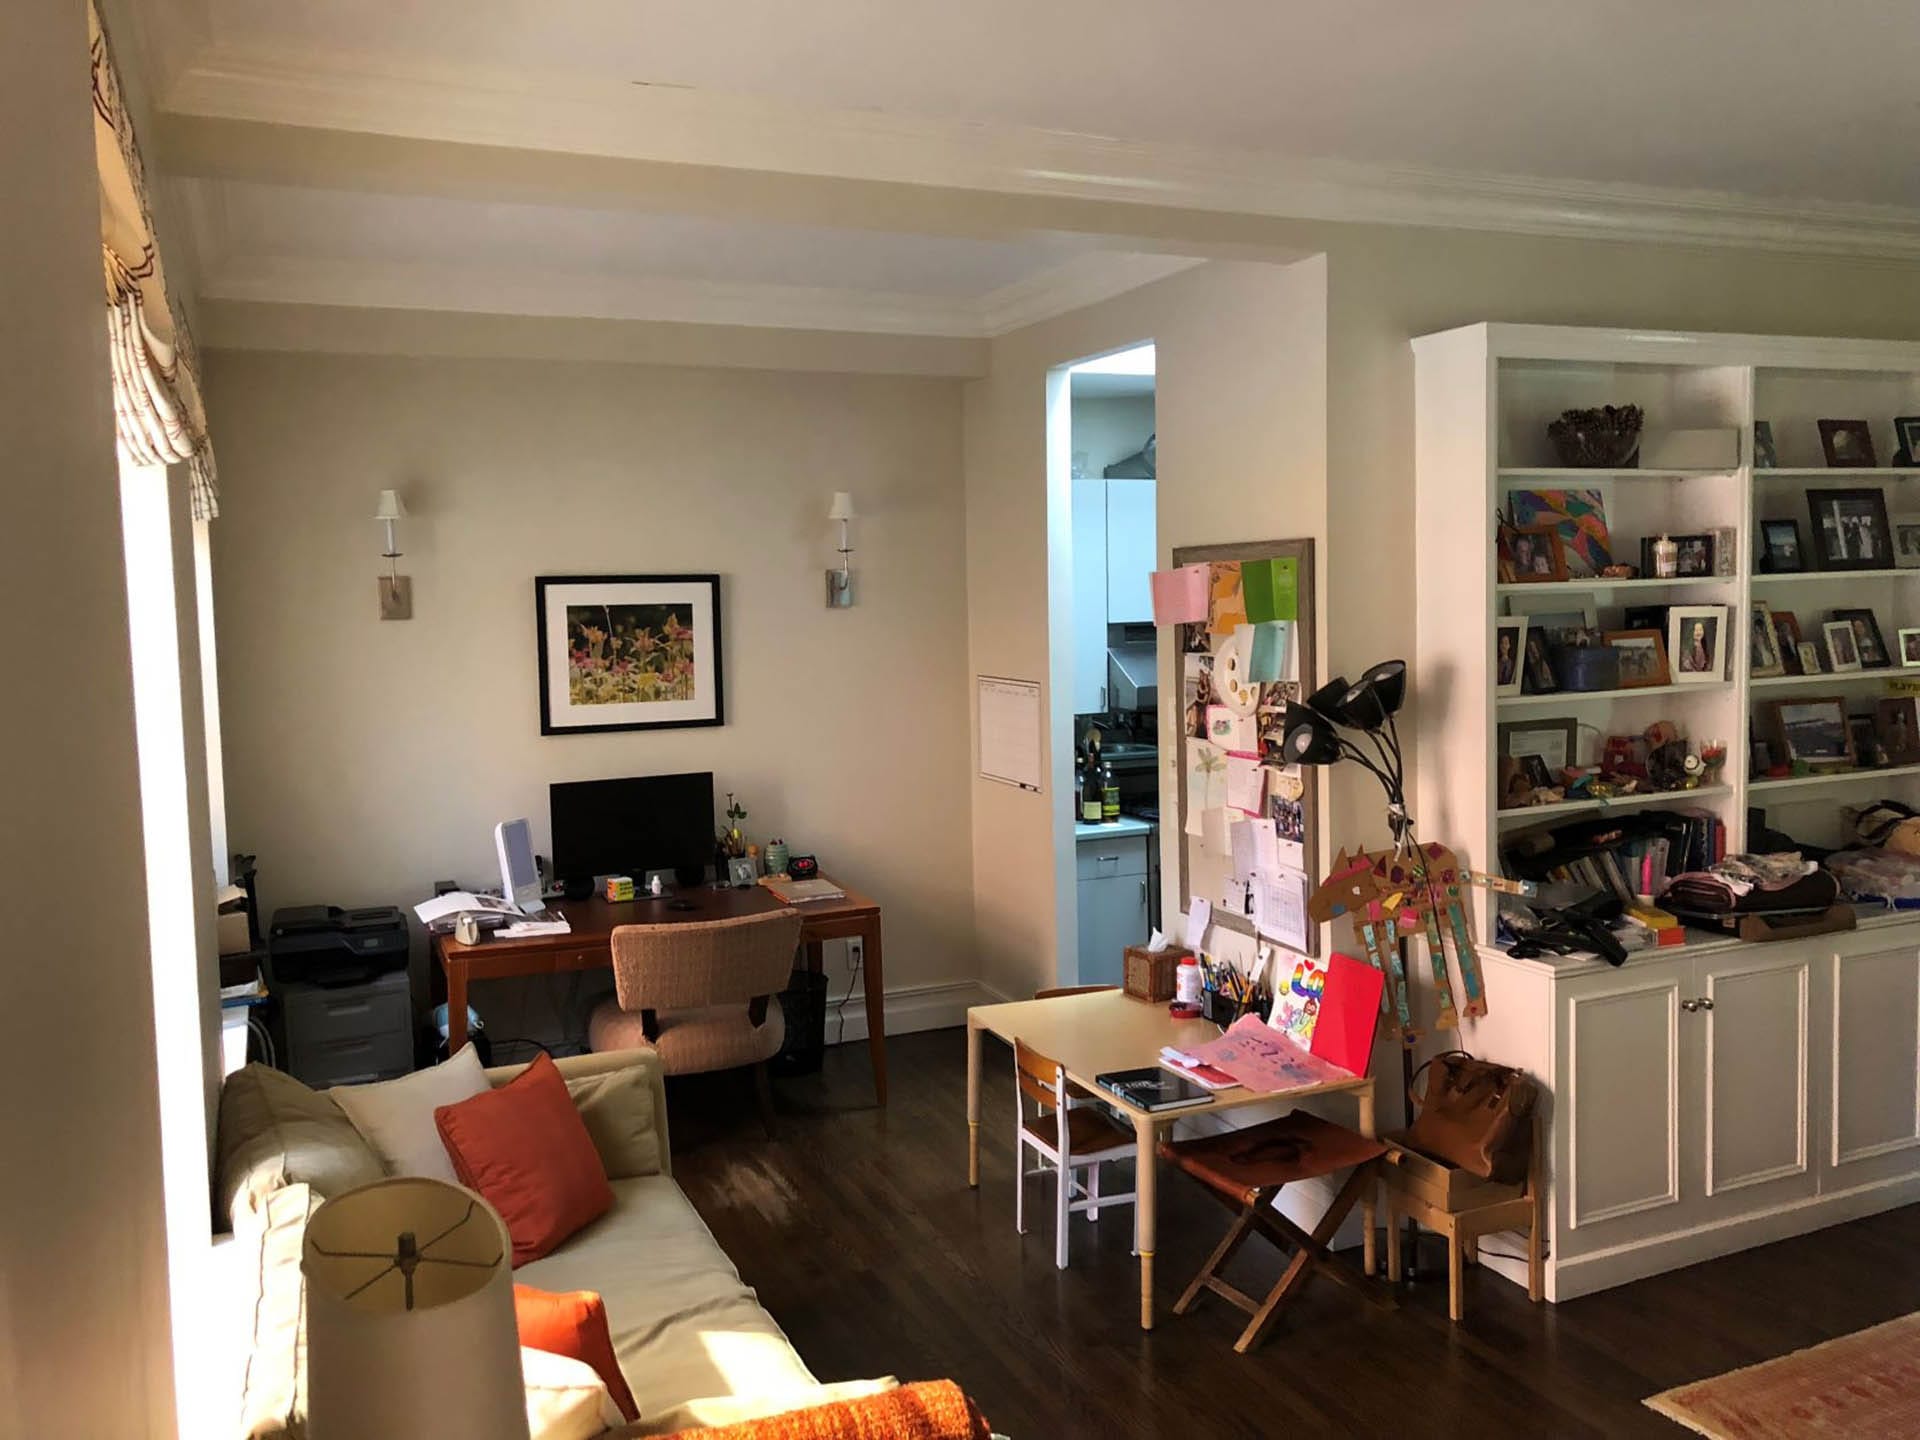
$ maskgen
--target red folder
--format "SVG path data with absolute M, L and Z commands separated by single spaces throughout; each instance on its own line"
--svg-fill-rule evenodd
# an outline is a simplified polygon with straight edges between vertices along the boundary
M 1383 973 L 1364 962 L 1335 952 L 1328 957 L 1326 979 L 1309 1048 L 1312 1054 L 1356 1075 L 1368 1074 L 1385 978 Z

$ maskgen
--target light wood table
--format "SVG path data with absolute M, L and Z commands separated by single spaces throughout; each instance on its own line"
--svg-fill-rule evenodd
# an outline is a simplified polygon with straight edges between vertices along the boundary
M 982 1035 L 991 1033 L 1010 1045 L 1015 1037 L 1058 1062 L 1071 1080 L 1092 1091 L 1099 1073 L 1156 1065 L 1162 1047 L 1194 1045 L 1219 1037 L 1218 1027 L 1204 1020 L 1175 1020 L 1163 1004 L 1132 999 L 1117 989 L 1092 993 L 972 1007 L 968 1012 L 967 1118 L 969 1187 L 978 1187 Z M 1136 1138 L 1136 1182 L 1141 1274 L 1141 1328 L 1153 1329 L 1153 1262 L 1156 1234 L 1156 1145 L 1160 1132 L 1182 1119 L 1319 1094 L 1343 1093 L 1355 1096 L 1360 1132 L 1374 1136 L 1374 1080 L 1368 1076 L 1276 1092 L 1257 1092 L 1238 1087 L 1215 1092 L 1208 1104 L 1156 1113 L 1146 1111 L 1099 1090 L 1100 1098 L 1133 1122 Z M 1374 1195 L 1370 1186 L 1361 1206 L 1365 1221 L 1364 1268 L 1369 1275 L 1375 1270 Z

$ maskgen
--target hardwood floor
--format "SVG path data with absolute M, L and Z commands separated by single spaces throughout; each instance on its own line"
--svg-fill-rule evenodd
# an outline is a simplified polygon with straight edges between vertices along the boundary
M 830 1049 L 823 1074 L 776 1083 L 780 1138 L 766 1141 L 745 1079 L 727 1075 L 668 1082 L 677 1178 L 747 1280 L 821 1379 L 954 1377 L 975 1398 L 996 1428 L 1018 1439 L 1090 1436 L 1342 1436 L 1605 1437 L 1685 1434 L 1639 1404 L 1649 1394 L 1876 1324 L 1914 1309 L 1920 1286 L 1912 1207 L 1559 1305 L 1530 1306 L 1522 1290 L 1493 1275 L 1468 1272 L 1466 1321 L 1447 1322 L 1444 1273 L 1396 1292 L 1393 1306 L 1374 1308 L 1325 1278 L 1311 1283 L 1252 1356 L 1230 1350 L 1242 1317 L 1213 1298 L 1183 1318 L 1168 1309 L 1228 1222 L 1224 1209 L 1162 1167 L 1158 1326 L 1139 1331 L 1129 1210 L 1075 1221 L 1071 1269 L 1054 1269 L 1050 1181 L 1029 1181 L 1029 1234 L 1013 1233 L 1011 1062 L 1004 1047 L 987 1042 L 980 1189 L 965 1185 L 964 1033 L 955 1029 L 889 1040 L 892 1104 L 884 1117 L 874 1108 L 864 1045 Z M 1281 1261 L 1272 1247 L 1250 1242 L 1230 1272 L 1258 1294 L 1277 1278 Z

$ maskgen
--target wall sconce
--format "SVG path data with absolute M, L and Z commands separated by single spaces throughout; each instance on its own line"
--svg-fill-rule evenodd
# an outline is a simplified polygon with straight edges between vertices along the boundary
M 854 603 L 853 576 L 849 566 L 849 557 L 852 552 L 849 536 L 849 522 L 856 517 L 850 492 L 834 492 L 828 519 L 839 522 L 840 530 L 838 552 L 841 558 L 839 568 L 826 571 L 827 604 L 829 608 L 850 608 Z
M 396 490 L 381 490 L 374 518 L 384 524 L 384 544 L 383 557 L 389 560 L 389 576 L 378 577 L 380 620 L 406 620 L 411 618 L 411 579 L 397 574 L 395 563 L 401 555 L 397 545 L 397 522 L 407 516 L 407 510 Z

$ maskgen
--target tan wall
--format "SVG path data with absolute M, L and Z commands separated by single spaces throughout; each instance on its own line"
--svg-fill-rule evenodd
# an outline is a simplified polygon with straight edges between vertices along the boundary
M 5 795 L 0 862 L 15 896 L 0 949 L 0 1009 L 9 1019 L 0 1059 L 0 1302 L 0 1435 L 91 1433 L 154 1438 L 174 1435 L 153 1022 L 119 507 L 103 317 L 85 7 L 51 0 L 10 5 L 0 59 L 0 182 L 13 216 L 0 230 L 0 302 L 11 360 L 0 398 L 8 490 L 19 519 L 0 535 L 0 647 L 13 680 L 0 720 Z
M 1157 345 L 1158 541 L 1162 561 L 1175 547 L 1253 539 L 1325 536 L 1325 268 L 1313 260 L 1291 265 L 1211 263 L 994 341 L 988 377 L 968 385 L 966 460 L 971 671 L 1043 680 L 1067 682 L 1065 654 L 1049 653 L 1046 392 L 1049 369 L 1120 346 L 1150 340 Z M 1054 981 L 1057 951 L 1071 943 L 1070 905 L 1056 911 L 1056 897 L 1072 885 L 1071 826 L 1063 796 L 1071 779 L 1070 739 L 1050 726 L 1049 793 L 1037 796 L 984 780 L 973 782 L 975 910 L 983 980 L 1014 996 Z M 1162 644 L 1162 727 L 1177 699 L 1169 648 Z M 1172 814 L 1174 793 L 1170 750 L 1162 766 L 1162 811 Z M 1163 900 L 1176 892 L 1171 863 L 1164 869 Z
M 562 363 L 213 352 L 209 404 L 219 415 L 226 508 L 215 535 L 216 589 L 232 844 L 258 853 L 267 903 L 412 904 L 441 876 L 480 883 L 498 875 L 490 836 L 496 820 L 526 814 L 546 853 L 549 781 L 707 769 L 750 810 L 749 836 L 782 835 L 885 904 L 889 989 L 972 976 L 959 397 L 955 381 Z M 539 735 L 532 578 L 539 573 L 721 572 L 727 721 L 723 728 L 544 738 Z M 379 527 L 369 518 L 380 488 L 399 487 L 414 518 L 403 524 L 401 569 L 413 578 L 414 620 L 385 624 L 376 617 Z M 836 488 L 854 492 L 858 606 L 831 614 L 824 606 L 824 571 L 835 557 L 827 503 Z

